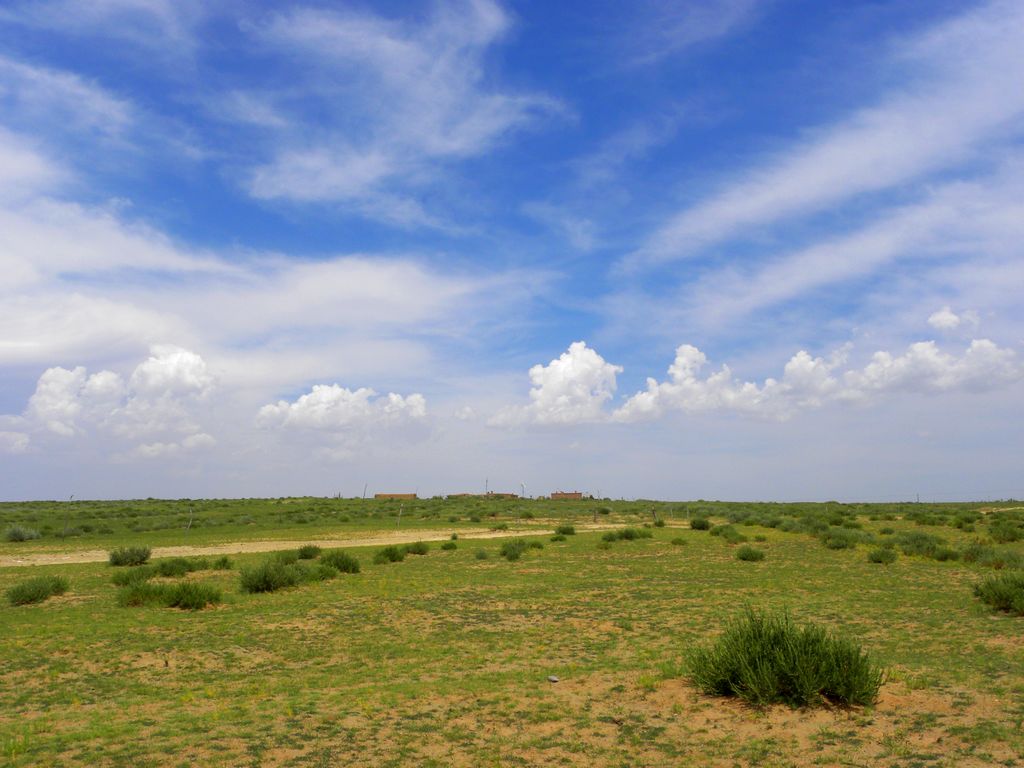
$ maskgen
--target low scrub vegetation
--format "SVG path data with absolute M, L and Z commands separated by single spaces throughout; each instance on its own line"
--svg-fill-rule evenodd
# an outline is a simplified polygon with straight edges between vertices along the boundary
M 648 529 L 628 527 L 618 530 L 605 532 L 602 536 L 602 541 L 612 543 L 618 541 L 630 541 L 647 538 L 653 538 L 653 533 Z
M 881 547 L 870 551 L 867 556 L 868 562 L 883 564 L 890 564 L 896 561 L 898 557 L 897 553 L 893 549 Z
M 341 550 L 335 550 L 324 553 L 320 558 L 320 564 L 334 568 L 340 573 L 356 574 L 360 572 L 360 563 L 355 557 Z
M 298 559 L 309 560 L 316 559 L 321 553 L 321 547 L 310 544 L 301 546 L 297 551 Z
M 422 541 L 418 541 L 404 546 L 406 554 L 419 555 L 426 555 L 429 550 L 429 545 Z
M 40 603 L 53 596 L 62 594 L 67 591 L 69 585 L 67 579 L 59 576 L 37 576 L 21 582 L 7 590 L 6 595 L 10 604 L 16 606 Z
M 687 657 L 687 666 L 694 684 L 704 693 L 725 696 L 736 696 L 758 707 L 779 702 L 794 707 L 820 705 L 826 701 L 849 705 L 870 705 L 875 702 L 885 674 L 855 642 L 832 635 L 828 630 L 812 624 L 797 626 L 787 613 L 769 613 L 748 609 L 742 616 L 732 622 L 714 644 L 695 648 Z
M 711 527 L 711 522 L 706 518 L 693 518 L 690 523 L 690 528 L 694 530 L 709 530 Z
M 116 548 L 109 553 L 109 563 L 113 566 L 139 566 L 145 564 L 150 559 L 151 551 L 150 547 L 138 546 Z
M 222 599 L 221 591 L 213 586 L 193 581 L 184 581 L 172 584 L 158 584 L 145 581 L 131 584 L 121 589 L 118 598 L 119 605 L 126 607 L 155 606 L 171 607 L 186 610 L 199 610 L 209 605 L 220 603 Z
M 736 544 L 748 541 L 748 537 L 736 530 L 732 525 L 726 524 L 711 528 L 710 535 L 722 538 L 730 544 Z
M 744 561 L 755 562 L 765 560 L 765 552 L 750 545 L 744 545 L 737 550 L 736 555 L 737 559 Z
M 1012 573 L 990 577 L 974 587 L 974 593 L 980 600 L 998 610 L 1024 617 L 1024 574 L 1018 573 Z
M 40 533 L 34 529 L 18 525 L 14 525 L 7 529 L 4 535 L 5 540 L 9 542 L 23 542 L 40 538 Z
M 258 593 L 271 592 L 305 583 L 327 580 L 338 575 L 338 569 L 325 564 L 290 563 L 277 558 L 272 558 L 253 568 L 243 569 L 240 573 L 240 590 L 245 593 Z
M 376 553 L 373 559 L 374 564 L 382 564 L 386 563 L 399 562 L 403 561 L 406 555 L 406 548 L 392 545 L 383 548 Z
M 450 540 L 445 542 L 440 545 L 440 549 L 445 551 L 449 551 L 456 550 L 458 545 L 455 541 Z
M 574 526 L 569 524 L 563 524 L 556 527 L 555 532 L 556 535 L 567 536 L 575 535 L 576 531 Z

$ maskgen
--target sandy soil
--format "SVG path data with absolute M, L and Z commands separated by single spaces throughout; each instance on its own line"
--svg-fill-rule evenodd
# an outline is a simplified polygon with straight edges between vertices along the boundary
M 272 540 L 254 540 L 197 546 L 190 545 L 155 547 L 152 551 L 152 558 L 191 556 L 215 556 L 229 554 L 256 553 L 295 549 L 305 544 L 315 544 L 323 548 L 356 547 L 368 547 L 410 543 L 418 541 L 439 541 L 448 540 L 452 532 L 450 528 L 445 530 L 435 529 L 423 529 L 367 532 L 361 536 L 357 534 L 346 538 L 338 539 Z M 97 549 L 56 553 L 50 552 L 0 556 L 0 567 L 16 567 L 23 566 L 104 562 L 108 560 L 108 549 Z M 459 541 L 530 535 L 553 535 L 554 529 L 524 529 L 501 531 L 478 531 L 459 533 Z M 621 528 L 623 524 L 589 524 L 576 526 L 578 531 L 594 531 Z

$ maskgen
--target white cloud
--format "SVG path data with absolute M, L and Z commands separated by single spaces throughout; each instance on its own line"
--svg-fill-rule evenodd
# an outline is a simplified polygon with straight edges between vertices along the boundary
M 30 442 L 30 436 L 24 432 L 4 431 L 0 431 L 0 453 L 5 453 L 16 454 L 23 453 L 28 449 Z
M 193 433 L 198 431 L 193 405 L 210 393 L 215 383 L 202 358 L 193 352 L 169 345 L 160 345 L 153 348 L 151 356 L 137 366 L 126 383 L 119 374 L 106 370 L 89 375 L 85 366 L 73 368 L 52 367 L 41 375 L 24 414 L 25 421 L 41 430 L 67 438 L 97 429 L 109 436 L 132 439 L 145 435 Z M 198 447 L 204 438 L 193 442 L 187 447 Z
M 312 201 L 344 201 L 358 204 L 365 213 L 412 224 L 430 223 L 430 218 L 405 192 L 430 182 L 436 163 L 479 155 L 507 135 L 557 108 L 552 99 L 534 94 L 503 92 L 485 82 L 485 54 L 509 29 L 509 18 L 492 0 L 466 0 L 438 6 L 426 21 L 398 21 L 367 13 L 301 9 L 278 15 L 265 25 L 250 28 L 263 43 L 302 63 L 296 74 L 321 123 L 312 139 L 299 108 L 282 117 L 286 102 L 272 107 L 273 95 L 268 95 L 258 114 L 270 113 L 291 127 L 278 136 L 284 145 L 270 161 L 252 170 L 248 187 L 255 197 Z M 389 189 L 397 183 L 406 187 L 400 195 Z
M 965 161 L 979 145 L 1014 130 L 1015 121 L 1024 113 L 1024 91 L 1016 86 L 1024 76 L 1024 58 L 1019 54 L 1024 41 L 1024 7 L 1015 2 L 993 2 L 905 44 L 901 59 L 919 85 L 891 94 L 874 107 L 864 109 L 844 121 L 814 133 L 788 151 L 758 167 L 708 199 L 672 216 L 623 265 L 631 268 L 689 256 L 714 243 L 785 218 L 821 210 L 861 194 L 887 189 L 929 172 Z
M 350 429 L 368 429 L 385 428 L 423 421 L 427 415 L 425 398 L 417 393 L 406 396 L 391 393 L 379 397 L 374 390 L 367 388 L 353 390 L 334 384 L 319 384 L 293 402 L 282 400 L 277 403 L 262 406 L 256 419 L 261 426 L 300 429 L 343 431 Z
M 693 413 L 732 411 L 761 417 L 785 419 L 800 411 L 820 407 L 831 402 L 872 402 L 882 395 L 893 393 L 929 393 L 996 389 L 1024 379 L 1024 369 L 1017 363 L 1014 351 L 1002 348 L 988 340 L 973 340 L 962 356 L 942 352 L 933 341 L 913 343 L 902 356 L 883 351 L 876 352 L 864 369 L 837 371 L 846 362 L 847 348 L 841 349 L 828 359 L 813 357 L 801 350 L 786 363 L 781 379 L 768 378 L 761 384 L 737 380 L 727 365 L 704 377 L 699 374 L 708 360 L 697 347 L 683 345 L 678 348 L 666 382 L 648 378 L 646 391 L 638 392 L 612 414 L 612 420 L 626 422 L 657 418 L 670 411 Z
M 957 328 L 961 322 L 961 318 L 951 310 L 950 306 L 946 306 L 929 316 L 928 321 L 929 325 L 939 330 L 952 330 Z
M 580 341 L 571 344 L 566 352 L 545 366 L 538 364 L 529 369 L 529 377 L 532 385 L 529 395 L 531 401 L 529 405 L 506 408 L 487 422 L 495 426 L 510 426 L 520 424 L 571 424 L 600 421 L 605 418 L 603 407 L 614 395 L 616 388 L 616 375 L 622 372 L 622 367 L 608 363 L 584 342 Z
M 763 5 L 754 0 L 703 0 L 699 2 L 686 3 L 656 1 L 626 6 L 633 24 L 626 27 L 625 33 L 626 43 L 635 53 L 630 57 L 633 64 L 642 65 L 652 64 L 702 43 L 725 37 L 750 22 Z
M 197 433 L 188 436 L 179 442 L 156 442 L 141 444 L 134 449 L 133 455 L 143 458 L 168 458 L 178 456 L 184 453 L 212 448 L 217 442 L 211 435 L 204 433 Z

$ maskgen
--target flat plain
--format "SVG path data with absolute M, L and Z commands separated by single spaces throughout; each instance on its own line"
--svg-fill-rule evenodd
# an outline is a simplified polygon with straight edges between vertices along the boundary
M 0 592 L 39 574 L 66 577 L 68 590 L 34 605 L 0 604 L 0 764 L 15 766 L 331 766 L 335 765 L 520 766 L 838 765 L 935 766 L 1019 765 L 1024 759 L 1024 618 L 991 609 L 974 596 L 974 586 L 993 574 L 1020 570 L 1024 556 L 1024 517 L 1018 503 L 935 505 L 756 504 L 456 499 L 407 502 L 299 498 L 254 500 L 9 503 L 0 505 L 0 531 L 27 533 L 26 540 L 0 542 Z M 686 651 L 714 639 L 747 606 L 782 610 L 856 640 L 887 673 L 878 701 L 871 707 L 758 708 L 701 693 L 688 681 Z M 153 565 L 172 554 L 207 558 L 185 576 L 151 576 L 154 585 L 196 581 L 220 590 L 221 601 L 200 610 L 123 605 L 112 576 L 127 569 L 76 558 L 134 544 L 153 548 Z M 360 570 L 269 592 L 243 593 L 239 574 L 291 550 L 297 543 L 340 549 L 359 560 Z M 375 562 L 382 546 L 427 540 L 426 555 L 407 554 L 400 562 Z M 515 539 L 538 543 L 511 561 L 501 556 L 502 546 Z M 736 558 L 746 544 L 765 553 L 759 562 Z M 882 550 L 896 553 L 892 563 L 870 562 L 868 554 Z M 609 533 L 627 528 L 645 535 L 611 542 Z M 231 568 L 212 568 L 212 555 L 228 555 Z M 554 530 L 568 524 L 576 533 L 553 538 Z

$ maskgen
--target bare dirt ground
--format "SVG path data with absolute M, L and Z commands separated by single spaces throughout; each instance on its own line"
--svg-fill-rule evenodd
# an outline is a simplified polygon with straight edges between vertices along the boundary
M 256 540 L 197 546 L 190 545 L 155 547 L 152 551 L 152 558 L 204 556 L 268 552 L 294 549 L 306 544 L 315 544 L 323 548 L 386 546 L 386 545 L 448 540 L 453 530 L 427 529 L 385 531 L 376 531 L 340 539 Z M 72 564 L 108 561 L 108 550 L 93 549 L 68 552 L 47 552 L 0 556 L 0 567 L 15 567 L 41 565 Z M 553 535 L 554 529 L 531 529 L 517 530 L 459 532 L 459 540 L 475 540 L 528 535 Z M 579 531 L 596 531 L 621 528 L 623 524 L 589 524 L 576 526 Z

